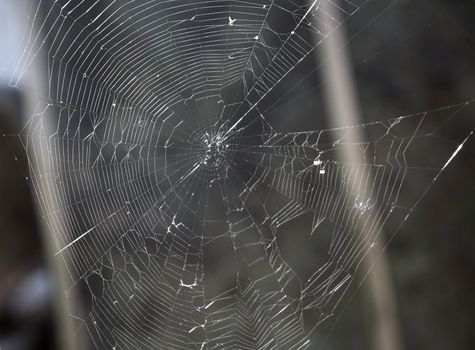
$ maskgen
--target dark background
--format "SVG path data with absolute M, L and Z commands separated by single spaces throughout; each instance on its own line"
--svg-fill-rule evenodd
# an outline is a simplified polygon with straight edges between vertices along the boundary
M 473 1 L 401 1 L 379 15 L 391 2 L 375 1 L 348 21 L 346 28 L 355 79 L 359 101 L 365 121 L 375 121 L 469 101 L 475 98 L 475 5 Z M 473 201 L 475 197 L 475 140 L 473 136 L 424 198 L 396 236 L 385 237 L 390 243 L 387 248 L 395 290 L 403 347 L 407 349 L 475 349 L 475 297 L 475 226 Z M 0 137 L 0 349 L 54 349 L 51 275 L 47 273 L 40 231 L 25 173 L 26 166 L 13 157 L 22 151 Z M 322 325 L 322 335 L 334 326 L 326 343 L 328 349 L 369 349 L 372 330 L 371 306 L 364 282 L 337 321 Z M 5 135 L 19 130 L 24 97 L 4 82 L 0 91 L 0 129 Z M 294 112 L 293 124 L 297 130 L 309 129 L 307 117 L 321 98 L 315 76 L 300 88 L 313 91 L 298 100 L 298 104 L 291 104 L 287 107 Z M 459 121 L 446 127 L 447 136 L 459 141 L 461 135 L 467 135 L 473 127 L 473 107 L 468 107 Z M 289 78 L 288 85 L 293 86 L 293 81 Z M 397 228 L 388 228 L 391 234 Z

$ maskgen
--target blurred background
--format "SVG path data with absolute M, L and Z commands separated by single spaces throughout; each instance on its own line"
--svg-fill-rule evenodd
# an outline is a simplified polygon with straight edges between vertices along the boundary
M 375 1 L 345 23 L 344 34 L 349 41 L 346 53 L 360 111 L 361 122 L 376 121 L 473 100 L 475 92 L 475 3 L 470 0 L 423 0 L 411 1 L 401 0 L 395 2 Z M 400 349 L 414 350 L 475 349 L 475 206 L 475 138 L 472 137 L 430 190 L 396 235 L 385 237 L 388 242 L 386 256 L 396 311 Z M 47 242 L 43 238 L 42 226 L 28 180 L 28 166 L 24 158 L 16 158 L 22 151 L 21 146 L 1 137 L 0 144 L 0 350 L 60 349 L 57 330 L 61 328 L 58 285 L 55 281 Z M 28 8 L 28 1 L 2 0 L 0 6 L 0 57 L 2 69 L 0 75 L 0 131 L 5 135 L 17 134 L 28 117 L 28 95 L 8 84 L 13 67 L 8 66 L 17 44 L 16 37 L 25 27 L 22 11 Z M 325 337 L 325 349 L 370 349 L 375 347 L 373 338 L 378 326 L 372 307 L 373 294 L 366 278 L 334 322 L 324 323 L 317 332 Z M 317 107 L 325 109 L 325 94 L 318 81 L 323 77 L 316 75 L 313 81 L 303 84 L 302 88 L 309 92 L 299 98 L 298 106 L 290 104 L 287 111 L 284 106 L 278 113 L 293 113 L 294 130 L 305 130 L 309 128 L 308 114 Z M 450 126 L 446 131 L 448 135 L 468 135 L 474 116 L 472 107 L 467 109 L 464 121 Z M 291 88 L 311 69 L 307 67 L 287 81 Z M 334 126 L 326 119 L 318 122 L 321 128 Z M 389 227 L 384 231 L 393 233 L 398 227 Z

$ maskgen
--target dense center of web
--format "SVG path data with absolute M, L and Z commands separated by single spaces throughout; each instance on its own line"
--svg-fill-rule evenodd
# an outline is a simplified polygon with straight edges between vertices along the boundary
M 224 154 L 222 153 L 226 152 L 227 145 L 223 144 L 222 136 L 220 134 L 212 136 L 206 133 L 204 141 L 206 149 L 205 150 L 205 154 L 203 162 L 206 165 L 214 166 L 218 166 L 222 159 Z

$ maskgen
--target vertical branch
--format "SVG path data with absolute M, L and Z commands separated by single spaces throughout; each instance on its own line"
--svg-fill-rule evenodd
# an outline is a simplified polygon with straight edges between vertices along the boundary
M 54 256 L 55 247 L 50 230 L 51 227 L 57 227 L 64 230 L 64 222 L 52 214 L 50 219 L 38 220 L 44 244 L 45 255 L 48 267 L 54 279 L 54 292 L 52 296 L 53 301 L 52 306 L 54 314 L 55 331 L 57 347 L 61 349 L 74 350 L 79 348 L 73 337 L 72 325 L 68 315 L 68 308 L 64 292 L 68 278 L 66 270 L 61 261 Z M 3 78 L 11 78 L 15 71 L 15 65 L 21 60 L 17 55 L 17 43 L 12 38 L 20 38 L 25 25 L 24 20 L 29 17 L 28 8 L 30 1 L 0 1 L 0 11 L 13 17 L 9 23 L 0 23 L 1 33 L 8 33 L 8 39 L 0 40 L 0 47 L 7 52 L 3 57 L 5 61 L 1 62 Z M 45 80 L 43 62 L 39 64 L 35 61 L 23 78 L 25 82 L 30 88 L 30 95 L 24 95 L 23 117 L 34 115 L 38 108 L 33 96 L 47 96 L 44 90 Z M 46 138 L 40 137 L 31 138 L 32 145 L 27 147 L 28 162 L 31 168 L 51 169 L 50 158 L 48 154 L 48 143 Z M 48 192 L 42 203 L 37 195 L 33 196 L 35 211 L 38 217 L 42 217 L 41 206 L 53 208 L 59 199 L 53 189 L 54 185 L 48 175 L 37 179 L 41 185 L 40 191 Z M 55 127 L 54 123 L 46 112 L 42 127 L 47 130 Z M 23 126 L 28 120 L 21 120 Z M 54 220 L 54 222 L 46 222 L 46 220 Z M 30 152 L 33 148 L 35 152 Z
M 324 69 L 321 69 L 321 77 L 324 82 L 323 91 L 325 98 L 329 124 L 330 128 L 361 124 L 361 117 L 355 90 L 355 85 L 350 68 L 350 62 L 343 25 L 341 25 L 318 45 L 317 64 L 325 62 Z M 373 309 L 371 329 L 373 349 L 378 350 L 401 350 L 400 333 L 396 309 L 396 304 L 390 275 L 388 257 L 384 250 L 382 252 L 377 249 L 369 249 L 363 262 L 366 271 L 369 271 L 367 277 L 368 287 L 373 305 L 371 309 Z M 338 156 L 342 162 L 352 164 L 360 164 L 364 163 L 362 155 L 356 147 L 343 147 L 339 152 Z M 322 0 L 319 4 L 320 12 L 334 18 L 336 22 L 341 23 L 340 14 L 336 9 L 337 0 Z M 348 181 L 348 192 L 357 195 L 364 202 L 371 196 L 366 189 L 356 189 L 352 181 Z M 345 135 L 345 141 L 351 144 L 360 142 L 366 138 L 358 127 L 349 135 Z M 382 247 L 381 235 L 377 235 L 376 240 L 371 237 L 371 241 L 375 243 L 375 247 Z M 376 223 L 374 232 L 382 232 L 382 224 L 374 217 Z M 364 230 L 361 224 L 358 230 Z M 363 239 L 369 239 L 363 235 Z M 315 38 L 316 42 L 321 39 Z

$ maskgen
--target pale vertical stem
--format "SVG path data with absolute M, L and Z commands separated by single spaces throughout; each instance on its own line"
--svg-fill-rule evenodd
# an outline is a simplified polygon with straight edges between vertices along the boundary
M 343 26 L 343 24 L 318 45 L 316 59 L 317 66 L 323 65 L 320 72 L 323 83 L 323 89 L 328 117 L 329 128 L 361 124 L 360 111 L 355 91 L 355 84 L 353 79 Z M 372 240 L 365 243 L 369 246 L 374 242 L 375 250 L 370 248 L 363 262 L 364 270 L 369 271 L 366 280 L 372 303 L 372 322 L 371 327 L 372 345 L 375 350 L 398 350 L 402 348 L 395 300 L 387 255 L 384 250 L 379 251 L 384 244 L 379 237 L 382 237 L 382 224 L 374 217 L 377 223 L 373 229 L 378 235 L 365 236 L 365 231 L 359 239 Z M 350 164 L 363 164 L 364 162 L 361 152 L 355 147 L 342 147 L 338 155 L 340 161 Z M 336 9 L 337 0 L 328 1 L 323 0 L 318 3 L 321 13 L 325 13 L 334 18 L 336 22 L 341 23 L 340 13 Z M 360 128 L 355 128 L 349 135 L 345 134 L 345 143 L 359 143 L 365 138 Z M 349 186 L 347 190 L 364 203 L 371 196 L 365 189 L 357 189 Z M 315 37 L 316 42 L 320 41 L 320 38 Z M 360 226 L 358 231 L 365 229 Z M 347 181 L 348 185 L 354 181 Z
M 49 227 L 65 228 L 63 221 L 53 215 L 50 220 L 57 220 L 53 223 L 40 219 L 38 221 L 42 235 L 48 269 L 53 277 L 54 281 L 53 310 L 54 314 L 56 341 L 59 349 L 72 350 L 78 349 L 78 343 L 74 341 L 72 327 L 69 316 L 68 308 L 64 292 L 67 287 L 68 276 L 65 268 L 61 261 L 53 255 L 56 250 Z M 29 1 L 0 0 L 0 11 L 11 16 L 10 27 L 0 22 L 0 30 L 3 34 L 7 33 L 7 38 L 0 38 L 0 46 L 2 50 L 6 50 L 9 61 L 2 62 L 3 73 L 3 79 L 11 77 L 16 63 L 21 59 L 9 54 L 16 53 L 18 42 L 13 42 L 12 37 L 20 40 L 23 31 L 27 25 Z M 47 92 L 44 91 L 45 81 L 46 62 L 37 63 L 40 61 L 36 59 L 28 71 L 22 79 L 23 83 L 29 87 L 29 95 L 23 95 L 23 118 L 27 118 L 37 112 L 37 105 L 31 96 L 46 96 Z M 47 138 L 34 137 L 32 147 L 41 157 L 29 156 L 30 168 L 45 169 L 51 169 L 50 160 L 47 150 Z M 39 179 L 41 186 L 37 191 L 50 191 L 51 195 L 45 197 L 43 204 L 48 208 L 55 208 L 54 204 L 60 200 L 55 196 L 54 185 L 48 175 Z M 56 127 L 46 111 L 43 120 L 43 126 L 46 131 Z M 33 195 L 36 216 L 41 218 L 40 202 L 37 195 Z

